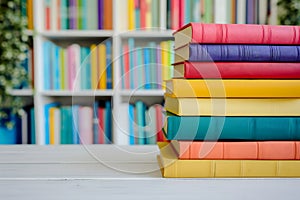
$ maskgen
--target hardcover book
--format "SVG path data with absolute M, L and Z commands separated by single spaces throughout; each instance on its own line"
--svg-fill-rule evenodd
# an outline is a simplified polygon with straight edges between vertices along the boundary
M 160 155 L 157 157 L 160 168 L 161 168 L 162 176 L 168 178 L 218 178 L 225 177 L 223 178 L 236 177 L 247 177 L 251 178 L 258 177 L 256 178 L 269 177 L 300 177 L 300 160 L 179 160 L 176 155 L 169 143 L 158 143 L 160 150 Z
M 172 79 L 166 81 L 166 94 L 173 97 L 226 97 L 237 97 L 241 98 L 262 97 L 268 98 L 275 97 L 281 97 L 285 98 L 289 97 L 293 98 L 300 97 L 300 80 L 267 80 L 259 79 L 255 80 L 251 79 L 227 79 L 223 80 L 215 79 Z
M 242 142 L 234 141 L 236 142 L 222 142 L 200 141 L 185 141 L 171 140 L 170 143 L 175 151 L 179 159 L 221 159 L 234 160 L 238 159 L 251 160 L 300 160 L 300 141 L 278 141 Z
M 173 33 L 175 40 L 175 49 L 185 45 L 191 42 L 194 43 L 216 43 L 239 44 L 280 44 L 295 45 L 300 44 L 300 26 L 272 25 L 241 24 L 213 24 L 193 23 L 189 23 L 179 29 Z
M 167 114 L 164 131 L 168 140 L 205 140 L 209 141 L 224 140 L 245 140 L 243 141 L 255 140 L 259 141 L 266 140 L 272 140 L 276 141 L 285 140 L 291 141 L 296 140 L 300 140 L 300 117 L 236 117 L 206 116 L 178 116 Z

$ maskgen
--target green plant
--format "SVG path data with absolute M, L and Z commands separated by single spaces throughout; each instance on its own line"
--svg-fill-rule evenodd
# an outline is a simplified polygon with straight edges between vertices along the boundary
M 18 97 L 10 95 L 10 91 L 15 88 L 19 88 L 21 84 L 27 81 L 27 72 L 21 64 L 26 57 L 26 51 L 28 47 L 28 37 L 25 33 L 27 25 L 27 18 L 21 15 L 21 0 L 0 0 L 0 123 L 1 125 L 5 124 L 7 128 L 13 128 L 14 124 L 12 120 L 10 120 L 13 115 L 17 114 L 23 105 L 22 100 Z
M 277 4 L 279 9 L 278 8 L 279 12 L 278 19 L 279 17 L 279 23 L 283 25 L 300 25 L 300 0 L 279 0 Z

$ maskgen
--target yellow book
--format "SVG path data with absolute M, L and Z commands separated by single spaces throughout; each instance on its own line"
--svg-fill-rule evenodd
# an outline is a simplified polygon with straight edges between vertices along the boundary
M 152 24 L 152 12 L 151 10 L 152 0 L 146 0 L 147 7 L 146 18 L 146 27 L 147 29 L 151 29 L 153 27 Z
M 241 97 L 263 97 L 267 98 L 274 97 L 300 97 L 300 80 L 267 80 L 259 79 L 261 80 L 239 79 L 178 79 L 166 80 L 166 93 L 171 96 L 176 97 Z
M 165 95 L 165 109 L 170 112 L 182 116 L 246 116 L 300 116 L 300 98 L 234 98 L 176 98 Z
M 177 157 L 170 144 L 166 142 L 159 142 L 158 145 L 160 149 L 160 155 L 158 156 L 158 160 L 161 170 L 163 177 L 170 178 L 222 178 L 247 177 L 251 178 L 258 177 L 256 178 L 269 177 L 300 177 L 300 160 L 179 160 Z
M 98 72 L 99 72 L 98 76 L 98 80 L 99 84 L 98 85 L 98 89 L 106 89 L 107 76 L 106 75 L 106 48 L 105 44 L 99 44 L 98 47 Z
M 49 109 L 49 144 L 53 145 L 54 143 L 55 145 L 55 112 L 57 108 L 55 107 L 53 107 Z
M 135 28 L 135 9 L 134 11 L 135 7 L 134 9 L 135 3 L 134 5 L 134 0 L 128 0 L 128 30 L 134 30 Z
M 162 88 L 164 89 L 166 87 L 165 80 L 168 80 L 169 75 L 168 58 L 168 43 L 167 41 L 163 41 L 160 43 L 161 49 L 161 58 L 162 74 Z
M 34 29 L 33 20 L 33 0 L 27 0 L 27 12 L 28 28 L 29 30 L 33 30 Z
M 90 48 L 91 48 L 91 85 L 92 89 L 97 89 L 98 81 L 98 72 L 97 67 L 98 69 L 97 64 L 98 64 L 97 61 L 97 46 L 94 44 L 92 44 Z

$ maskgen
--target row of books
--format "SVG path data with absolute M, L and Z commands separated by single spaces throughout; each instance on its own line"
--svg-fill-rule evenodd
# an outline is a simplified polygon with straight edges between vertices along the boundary
M 61 105 L 55 102 L 54 103 L 46 104 L 44 108 L 45 116 L 45 144 L 55 145 L 60 144 L 110 144 L 112 141 L 112 110 L 110 101 L 101 101 L 94 103 L 93 107 L 89 106 L 85 106 L 75 105 L 69 106 Z
M 162 130 L 164 119 L 162 112 L 163 107 L 159 103 L 151 106 L 147 106 L 143 101 L 137 101 L 133 104 L 128 104 L 128 115 L 129 113 L 128 122 L 128 131 L 129 143 L 130 145 L 139 144 L 139 145 L 144 144 L 156 144 L 157 141 L 165 141 L 164 136 Z
M 34 144 L 36 143 L 35 122 L 35 117 L 34 108 L 31 106 L 27 106 L 20 110 L 18 114 L 19 115 L 10 116 L 9 119 L 1 118 L 0 123 L 0 144 Z M 13 123 L 13 128 L 6 128 L 5 124 L 7 120 L 11 120 L 9 121 Z
M 174 33 L 175 39 L 175 53 L 179 48 L 181 52 L 194 56 L 191 61 L 188 56 L 182 59 L 180 68 L 175 67 L 176 78 L 166 81 L 165 108 L 168 113 L 164 131 L 169 142 L 159 144 L 161 154 L 158 158 L 164 177 L 300 177 L 299 169 L 300 165 L 300 131 L 300 63 L 298 54 L 279 54 L 287 48 L 292 48 L 292 52 L 299 52 L 300 40 L 296 35 L 300 34 L 300 26 L 243 25 L 235 24 L 211 24 L 191 23 L 181 28 Z M 220 50 L 230 45 L 239 45 L 239 53 L 231 49 L 224 54 Z M 207 47 L 211 44 L 218 46 L 210 55 Z M 186 34 L 190 31 L 192 33 L 188 39 L 181 36 Z M 181 49 L 184 45 L 188 46 L 186 50 L 191 52 L 185 52 Z M 248 51 L 249 45 L 255 45 L 252 51 Z M 200 49 L 203 43 L 210 43 L 204 45 L 204 49 Z M 264 52 L 266 47 L 272 50 Z M 226 33 L 226 37 L 223 37 L 221 33 Z M 243 32 L 247 32 L 246 37 Z
M 163 41 L 159 43 L 151 42 L 144 44 L 139 44 L 140 41 L 137 41 L 133 38 L 129 38 L 127 42 L 126 40 L 123 45 L 123 50 L 121 58 L 122 62 L 122 77 L 121 77 L 123 89 L 161 89 L 163 84 L 163 80 L 169 79 L 173 74 L 173 68 L 171 64 L 174 60 L 174 54 L 172 53 L 172 49 L 174 42 L 170 40 L 168 41 Z
M 73 44 L 65 48 L 57 45 L 49 41 L 45 41 L 43 44 L 44 68 L 44 90 L 69 90 L 92 89 L 112 89 L 112 62 L 111 58 L 112 54 L 112 45 L 111 40 L 107 40 L 97 45 L 93 44 L 88 47 L 86 46 L 80 46 L 77 44 Z
M 64 30 L 68 29 L 85 30 L 92 30 L 105 29 L 112 30 L 112 0 L 43 0 L 44 12 L 44 18 L 45 30 Z
M 27 25 L 29 30 L 33 30 L 34 29 L 33 16 L 33 1 L 35 0 L 20 0 L 21 10 L 21 15 L 25 18 L 27 19 Z
M 224 23 L 231 24 L 229 23 L 237 24 L 266 24 L 270 22 L 271 8 L 273 8 L 274 15 L 277 15 L 276 11 L 271 5 L 271 1 L 265 0 L 201 0 L 168 0 L 167 11 L 167 28 L 171 29 L 176 30 L 180 27 L 191 22 L 216 23 Z M 275 9 L 276 7 L 276 1 L 275 3 Z

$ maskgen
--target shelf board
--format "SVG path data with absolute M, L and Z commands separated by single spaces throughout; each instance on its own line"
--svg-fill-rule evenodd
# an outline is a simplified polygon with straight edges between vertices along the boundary
M 133 37 L 144 38 L 158 38 L 156 37 L 165 38 L 171 38 L 173 37 L 172 34 L 174 31 L 172 30 L 140 30 L 138 31 L 131 31 L 120 33 L 120 37 L 125 38 Z
M 11 90 L 9 93 L 14 96 L 19 96 L 28 97 L 33 96 L 33 90 L 31 89 L 13 89 L 15 90 Z
M 25 34 L 29 36 L 33 36 L 34 35 L 34 31 L 33 30 L 27 29 L 26 31 L 25 29 Z
M 91 90 L 73 91 L 63 91 L 52 90 L 48 91 L 45 91 L 41 92 L 42 95 L 47 96 L 81 96 L 112 96 L 113 94 L 113 90 Z
M 55 39 L 56 38 L 88 38 L 92 37 L 96 38 L 103 37 L 112 37 L 113 35 L 113 31 L 111 30 L 61 30 L 59 31 L 45 31 L 41 32 L 41 34 L 42 36 Z
M 165 91 L 161 89 L 151 89 L 147 90 L 143 89 L 144 90 L 121 90 L 120 93 L 122 96 L 163 96 Z

